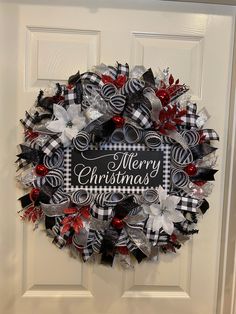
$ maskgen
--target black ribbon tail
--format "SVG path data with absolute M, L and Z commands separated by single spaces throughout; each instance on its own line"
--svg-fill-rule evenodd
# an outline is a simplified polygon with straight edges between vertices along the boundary
M 79 71 L 75 74 L 70 76 L 68 80 L 68 84 L 73 84 L 73 85 L 77 83 L 80 79 L 80 71 Z
M 114 229 L 111 225 L 108 230 L 105 233 L 102 242 L 100 252 L 101 254 L 102 252 L 101 261 L 102 264 L 112 266 L 113 264 L 115 253 L 116 249 L 115 246 L 119 238 L 121 231 L 121 230 Z
M 146 87 L 156 88 L 155 87 L 155 79 L 152 71 L 150 67 L 142 76 L 142 77 L 146 84 L 145 83 Z
M 58 188 L 59 187 L 53 187 L 47 183 L 46 183 L 41 187 L 39 195 L 35 203 L 36 206 L 40 204 L 40 202 L 44 203 L 45 204 L 49 204 L 52 197 L 52 196 Z
M 20 144 L 21 151 L 22 151 L 21 153 L 17 155 L 18 158 L 23 159 L 29 162 L 36 163 L 42 163 L 44 153 L 36 149 L 29 147 L 25 145 Z
M 211 146 L 205 143 L 201 144 L 195 146 L 191 148 L 191 151 L 193 155 L 194 160 L 201 159 L 205 156 L 206 156 L 211 153 L 215 151 L 216 150 L 218 149 L 216 148 Z
M 121 201 L 114 207 L 115 215 L 117 218 L 122 219 L 126 217 L 129 213 L 131 211 L 139 207 L 139 206 L 134 200 L 134 196 L 132 195 L 128 197 Z
M 192 176 L 190 177 L 191 181 L 213 181 L 215 180 L 214 176 L 215 174 L 218 170 L 207 168 L 198 168 L 197 173 L 195 176 Z
M 140 249 L 136 249 L 132 251 L 133 256 L 135 257 L 139 264 L 140 263 L 141 263 L 143 259 L 147 257 Z
M 30 195 L 29 193 L 23 196 L 18 199 L 21 203 L 21 206 L 23 209 L 26 208 L 32 204 L 32 200 L 30 199 Z
M 199 207 L 203 215 L 204 214 L 206 213 L 206 212 L 209 208 L 209 204 L 207 200 L 205 199 L 203 199 L 203 201 L 200 207 Z

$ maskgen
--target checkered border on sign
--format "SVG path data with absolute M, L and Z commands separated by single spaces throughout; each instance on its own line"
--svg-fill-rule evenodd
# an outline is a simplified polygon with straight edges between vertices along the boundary
M 71 183 L 71 156 L 72 148 L 66 148 L 64 151 L 64 189 L 66 193 L 69 193 L 79 189 L 84 189 L 94 194 L 106 192 L 112 192 L 116 191 L 119 192 L 137 194 L 141 194 L 144 190 L 149 189 L 154 189 L 157 187 L 151 186 L 145 186 L 141 187 L 133 186 L 104 186 L 106 187 L 85 185 L 79 186 L 73 186 Z M 137 151 L 151 151 L 143 144 L 131 144 L 119 143 L 115 144 L 109 143 L 99 145 L 91 144 L 88 149 L 97 150 L 114 150 Z M 170 190 L 170 173 L 171 161 L 170 157 L 171 149 L 171 145 L 167 144 L 162 144 L 159 148 L 154 151 L 161 151 L 164 153 L 163 164 L 163 188 L 168 191 Z

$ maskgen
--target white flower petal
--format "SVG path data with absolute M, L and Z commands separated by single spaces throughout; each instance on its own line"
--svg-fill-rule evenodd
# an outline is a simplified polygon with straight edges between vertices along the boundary
M 162 226 L 162 217 L 161 215 L 159 216 L 155 216 L 153 220 L 153 225 L 152 229 L 155 231 L 158 231 Z
M 62 132 L 61 137 L 60 135 L 61 142 L 62 142 L 64 147 L 68 147 L 71 143 L 71 140 L 66 136 L 65 132 Z
M 166 189 L 165 191 L 162 186 L 159 186 L 157 190 L 158 190 L 159 200 L 161 204 L 165 199 L 166 199 L 167 195 Z
M 151 204 L 150 207 L 150 211 L 152 215 L 160 215 L 161 213 L 160 205 L 158 204 Z
M 46 128 L 51 131 L 54 132 L 58 133 L 63 132 L 64 128 L 65 130 L 66 125 L 64 120 L 61 119 L 57 120 L 51 121 L 46 124 Z
M 165 201 L 165 207 L 168 209 L 175 209 L 180 200 L 180 197 L 174 196 L 168 196 Z
M 78 132 L 78 128 L 74 126 L 70 127 L 66 127 L 64 131 L 64 133 L 68 139 L 69 138 L 71 140 L 75 137 L 77 136 Z
M 149 214 L 151 213 L 150 208 L 150 206 L 145 204 L 142 205 L 142 206 L 144 213 Z
M 53 106 L 53 113 L 57 119 L 62 120 L 64 120 L 66 123 L 69 122 L 69 118 L 67 112 L 61 105 L 55 104 Z
M 73 105 L 69 105 L 67 111 L 68 116 L 70 121 L 73 121 L 73 119 L 78 117 L 79 113 L 79 106 L 75 104 L 71 104 Z
M 173 211 L 169 211 L 168 214 L 169 219 L 174 222 L 180 222 L 186 220 L 186 219 L 180 211 L 176 210 L 171 210 Z
M 71 120 L 73 125 L 76 125 L 80 130 L 86 126 L 86 120 L 84 116 L 80 115 L 79 116 L 74 118 Z
M 162 218 L 162 226 L 165 232 L 170 235 L 172 234 L 174 229 L 174 225 L 172 221 L 168 219 L 169 218 L 165 215 L 163 215 Z

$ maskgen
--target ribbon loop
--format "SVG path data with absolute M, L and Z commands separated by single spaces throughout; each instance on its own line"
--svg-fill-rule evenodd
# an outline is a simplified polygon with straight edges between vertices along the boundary
M 134 126 L 134 125 L 127 123 L 124 126 L 123 131 L 124 129 L 124 137 L 126 142 L 130 144 L 134 144 L 140 142 L 142 138 L 142 131 Z
M 72 141 L 75 148 L 80 151 L 83 151 L 87 149 L 89 145 L 90 141 L 90 134 L 88 132 L 84 131 L 79 131 L 81 132 L 78 132 L 77 136 Z
M 151 149 L 155 149 L 159 147 L 162 143 L 162 139 L 160 135 L 157 132 L 153 131 L 147 131 L 144 135 L 144 141 L 148 148 L 149 147 Z
M 83 189 L 79 189 L 79 190 L 73 192 L 71 196 L 71 201 L 75 204 L 79 206 L 85 206 L 90 205 L 93 200 L 93 196 L 87 191 Z
M 171 153 L 172 162 L 178 167 L 183 168 L 188 164 L 193 162 L 193 155 L 190 149 L 185 149 L 178 145 L 174 145 L 174 146 Z
M 173 171 L 172 169 L 171 177 L 173 185 L 178 188 L 182 189 L 187 188 L 187 187 L 189 183 L 189 178 L 187 174 L 187 173 L 182 170 L 178 169 L 174 169 Z

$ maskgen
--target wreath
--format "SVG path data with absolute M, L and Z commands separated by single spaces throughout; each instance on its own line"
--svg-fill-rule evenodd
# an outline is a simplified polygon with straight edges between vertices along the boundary
M 20 215 L 23 221 L 32 221 L 36 228 L 43 222 L 47 234 L 58 248 L 69 247 L 74 256 L 81 257 L 83 261 L 95 261 L 112 266 L 116 259 L 123 268 L 133 267 L 135 260 L 139 263 L 144 260 L 157 261 L 160 253 L 174 252 L 197 231 L 198 219 L 210 208 L 206 198 L 212 192 L 216 164 L 215 147 L 211 146 L 211 141 L 220 139 L 218 135 L 213 129 L 203 128 L 210 116 L 205 108 L 197 112 L 197 106 L 191 99 L 188 87 L 170 74 L 169 68 L 155 72 L 142 66 L 134 66 L 131 70 L 128 64 L 117 63 L 116 66 L 99 65 L 84 73 L 70 76 L 66 85 L 51 83 L 45 90 L 41 90 L 34 104 L 21 120 L 24 130 L 24 142 L 19 145 L 20 152 L 17 156 L 17 180 L 25 191 L 24 195 L 19 198 L 21 205 Z

